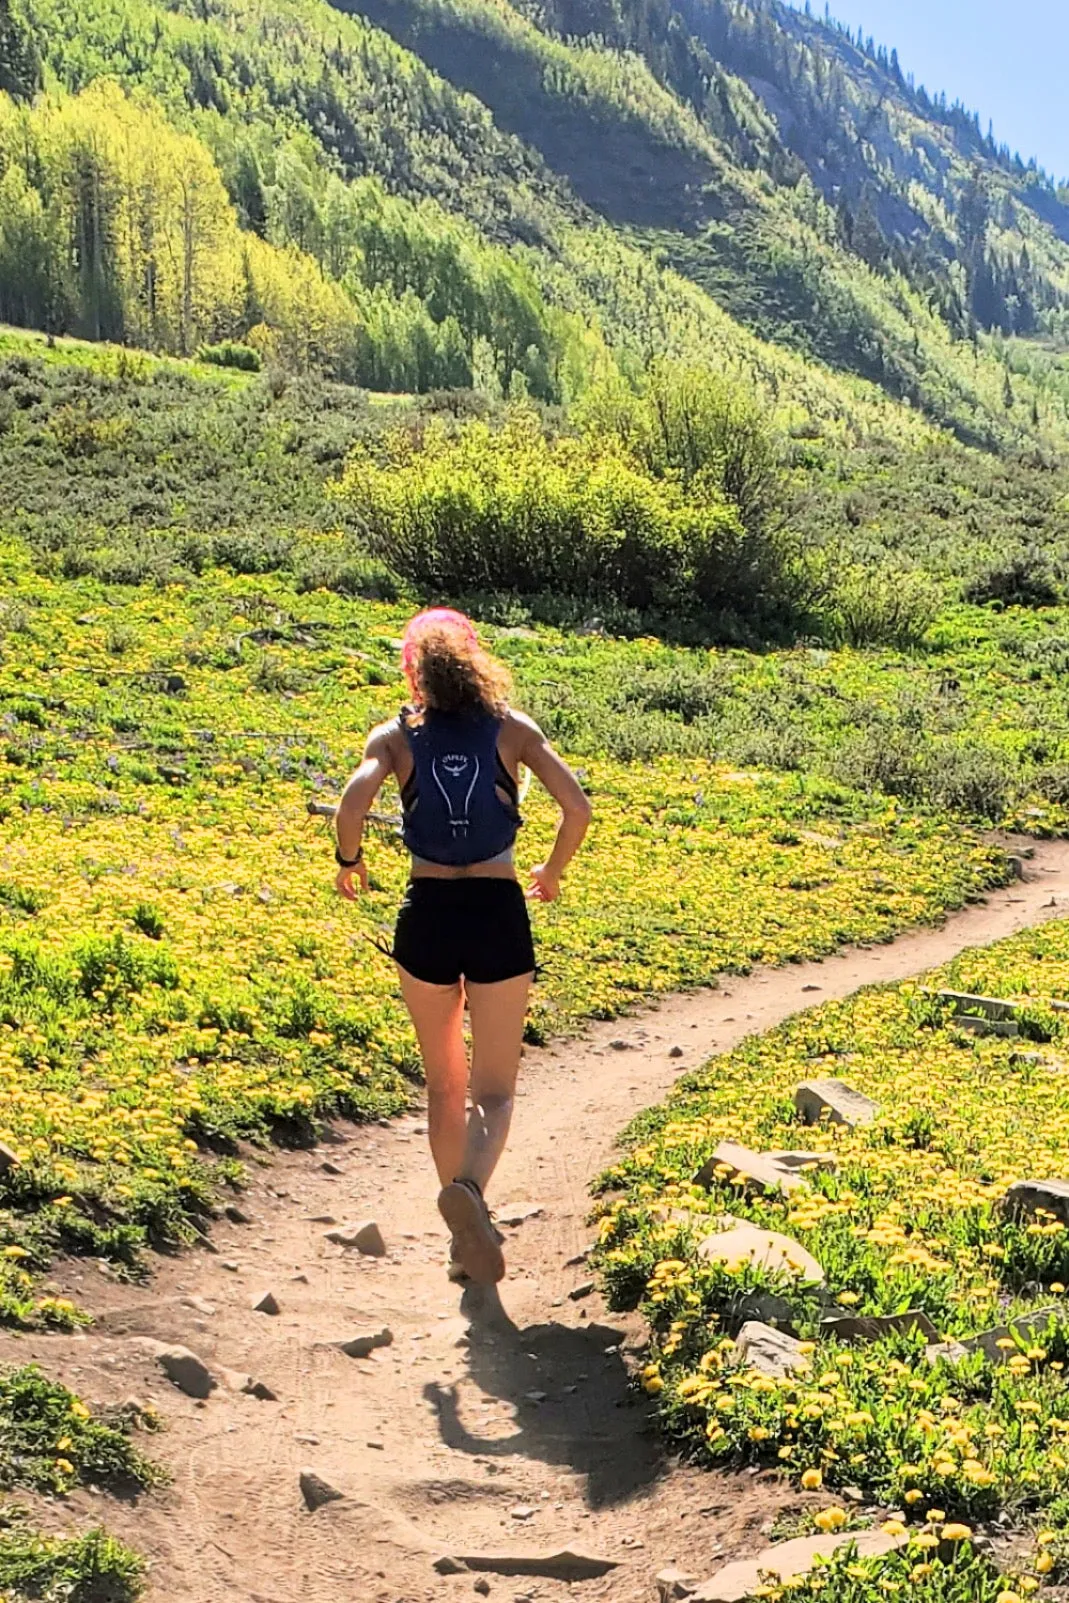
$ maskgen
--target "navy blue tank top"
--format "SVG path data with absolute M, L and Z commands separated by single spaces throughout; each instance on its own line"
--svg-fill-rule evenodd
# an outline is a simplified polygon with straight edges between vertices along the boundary
M 513 846 L 521 823 L 515 782 L 501 761 L 497 748 L 500 720 L 488 714 L 466 715 L 427 710 L 417 723 L 404 711 L 399 720 L 413 758 L 413 773 L 402 790 L 403 842 L 415 857 L 446 866 L 466 866 L 499 856 Z M 499 794 L 499 786 L 511 799 L 506 803 Z

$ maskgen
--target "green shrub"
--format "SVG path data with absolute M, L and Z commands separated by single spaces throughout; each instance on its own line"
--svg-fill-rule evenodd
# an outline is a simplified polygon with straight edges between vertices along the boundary
M 707 369 L 661 359 L 649 367 L 641 393 L 635 394 L 618 381 L 609 381 L 591 390 L 575 408 L 575 417 L 590 436 L 619 438 L 654 477 L 676 477 L 696 497 L 714 490 L 737 508 L 741 523 L 751 537 L 763 538 L 782 501 L 782 480 L 775 441 L 750 392 Z
M 825 626 L 821 634 L 837 643 L 856 646 L 875 645 L 910 647 L 919 644 L 939 613 L 941 598 L 936 584 L 923 572 L 892 567 L 875 568 L 858 564 L 837 571 L 833 563 L 828 570 L 828 591 L 824 607 Z
M 234 341 L 226 341 L 215 344 L 201 346 L 197 353 L 197 358 L 202 362 L 221 367 L 236 369 L 249 372 L 260 372 L 262 367 L 262 359 L 260 353 L 250 346 Z
M 1042 607 L 1056 604 L 1060 598 L 1048 558 L 1043 552 L 1033 547 L 1019 551 L 993 562 L 973 578 L 963 589 L 964 600 L 979 605 L 999 603 L 1005 606 Z
M 334 490 L 358 526 L 369 549 L 406 579 L 426 590 L 455 594 L 478 589 L 537 594 L 549 589 L 564 595 L 679 615 L 728 604 L 750 612 L 768 600 L 781 573 L 771 546 L 748 535 L 734 507 L 708 483 L 690 497 L 676 478 L 655 479 L 618 439 L 547 438 L 532 410 L 512 410 L 499 431 L 478 420 L 451 432 L 435 419 L 420 440 L 395 432 L 378 452 L 359 444 Z
M 925 789 L 929 798 L 937 807 L 979 818 L 995 821 L 1004 816 L 1011 800 L 1013 776 L 1009 760 L 1000 752 L 975 741 L 967 743 L 947 742 L 934 745 L 927 753 L 924 764 Z

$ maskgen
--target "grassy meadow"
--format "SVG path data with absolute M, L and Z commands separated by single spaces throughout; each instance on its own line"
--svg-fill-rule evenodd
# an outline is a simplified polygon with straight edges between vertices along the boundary
M 1023 537 L 1057 487 L 1048 469 L 999 469 L 1011 515 L 978 543 L 969 568 L 949 546 L 920 553 L 884 539 L 874 582 L 838 560 L 837 518 L 861 535 L 887 517 L 871 455 L 860 524 L 856 460 L 773 464 L 750 413 L 737 411 L 736 497 L 694 535 L 702 465 L 672 466 L 642 411 L 613 409 L 613 445 L 548 410 L 493 411 L 462 397 L 374 397 L 306 376 L 244 372 L 8 333 L 0 344 L 0 474 L 20 490 L 0 529 L 0 1138 L 19 1161 L 1 1181 L 0 1319 L 20 1328 L 74 1328 L 92 1317 L 42 1283 L 57 1253 L 89 1253 L 141 1275 L 147 1246 L 194 1240 L 241 1178 L 249 1149 L 333 1115 L 370 1119 L 404 1108 L 419 1080 L 414 1045 L 383 950 L 406 871 L 388 791 L 370 837 L 371 894 L 354 909 L 336 899 L 328 823 L 313 810 L 336 798 L 371 726 L 402 698 L 396 645 L 406 618 L 429 592 L 468 604 L 514 675 L 517 695 L 577 766 L 595 805 L 595 826 L 559 905 L 537 913 L 542 978 L 528 1024 L 531 1040 L 620 1012 L 646 996 L 893 935 L 977 897 L 1009 873 L 994 827 L 1058 836 L 1067 830 L 1069 756 L 1063 668 L 1069 648 L 1055 516 L 1045 545 Z M 914 1108 L 862 1187 L 862 1156 L 818 1186 L 792 1231 L 809 1230 L 863 1307 L 895 1307 L 920 1280 L 949 1333 L 965 1330 L 1035 1275 L 1061 1273 L 1047 1238 L 1010 1243 L 990 1218 L 988 1191 L 1021 1162 L 1022 1142 L 973 1119 L 976 1064 L 1044 1091 L 1054 1120 L 1057 1086 L 929 1020 L 906 993 L 846 1006 L 824 1050 L 924 1031 L 908 1085 L 961 1087 L 953 1156 L 934 1144 L 935 1114 Z M 837 1477 L 817 1438 L 742 1412 L 714 1439 L 689 1400 L 693 1386 L 734 1373 L 716 1295 L 658 1212 L 713 1129 L 747 1138 L 722 1064 L 690 1110 L 652 1114 L 613 1181 L 629 1189 L 605 1214 L 603 1258 L 614 1297 L 648 1304 L 655 1341 L 646 1385 L 662 1392 L 671 1435 L 710 1462 L 759 1456 L 749 1430 L 765 1431 L 788 1469 Z M 82 1603 L 98 1570 L 120 1598 L 137 1595 L 138 1559 L 100 1534 L 57 1548 L 17 1521 L 0 1531 L 0 1583 L 19 1599 L 65 1575 Z M 772 634 L 710 578 L 706 610 L 628 600 L 629 562 L 661 563 L 679 539 L 700 585 L 727 551 L 781 582 Z M 8 1381 L 37 1444 L 36 1468 L 11 1482 L 55 1491 L 102 1474 L 47 1379 L 20 1370 Z M 605 505 L 633 516 L 637 545 L 606 545 L 569 592 L 515 579 L 533 559 L 521 506 L 538 508 L 549 567 Z M 475 585 L 431 587 L 407 556 L 418 520 L 476 528 Z M 809 548 L 837 570 L 834 587 L 764 532 L 768 473 L 807 476 L 813 495 L 793 503 Z M 741 1048 L 738 1073 L 768 1088 L 747 1114 L 771 1141 L 802 1022 L 770 1045 Z M 946 457 L 893 486 L 934 527 L 945 474 L 963 463 L 959 492 L 982 506 L 983 460 L 948 444 Z M 867 1239 L 918 1185 L 931 1195 L 923 1258 L 904 1268 Z M 1015 1449 L 952 1508 L 982 1518 L 1035 1458 Z M 537 862 L 552 836 L 552 807 L 531 794 L 520 859 Z M 871 1492 L 891 1502 L 910 1489 L 882 1436 Z M 513 498 L 498 456 L 501 440 L 523 444 L 526 500 Z M 737 399 L 695 387 L 693 415 L 715 432 Z M 97 1421 L 120 1457 L 135 1419 Z M 493 568 L 494 530 L 509 526 L 509 569 Z M 983 585 L 1008 574 L 1018 589 L 981 605 Z M 1028 1508 L 1061 1495 L 1049 1464 Z M 804 607 L 814 633 L 788 638 L 790 608 Z M 855 1369 L 860 1413 L 872 1376 Z M 924 1461 L 918 1487 L 943 1486 Z M 1045 1163 L 1058 1163 L 1057 1119 Z M 127 1473 L 153 1477 L 135 1454 Z

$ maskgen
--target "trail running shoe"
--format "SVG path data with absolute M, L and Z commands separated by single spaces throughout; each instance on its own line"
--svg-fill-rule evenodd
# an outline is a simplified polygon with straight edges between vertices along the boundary
M 470 1277 L 468 1273 L 460 1259 L 456 1239 L 451 1237 L 447 1271 L 447 1278 L 451 1283 L 463 1285 L 470 1283 Z
M 450 1279 L 454 1278 L 452 1263 L 456 1264 L 471 1280 L 481 1284 L 497 1284 L 505 1275 L 505 1265 L 500 1236 L 494 1225 L 482 1195 L 474 1182 L 458 1180 L 443 1187 L 438 1197 L 438 1208 L 452 1234 Z
M 451 1237 L 447 1265 L 447 1278 L 451 1283 L 463 1285 L 471 1284 L 471 1278 L 460 1259 L 457 1244 L 455 1237 Z M 495 1234 L 498 1244 L 502 1245 L 505 1239 L 503 1233 L 495 1227 Z

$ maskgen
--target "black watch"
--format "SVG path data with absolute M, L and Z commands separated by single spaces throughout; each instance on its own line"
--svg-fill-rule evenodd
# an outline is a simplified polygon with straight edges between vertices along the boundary
M 353 868 L 359 865 L 363 860 L 364 854 L 362 845 L 358 850 L 356 856 L 352 859 L 347 859 L 342 856 L 339 848 L 336 845 L 335 852 L 335 859 L 339 867 L 346 869 Z

